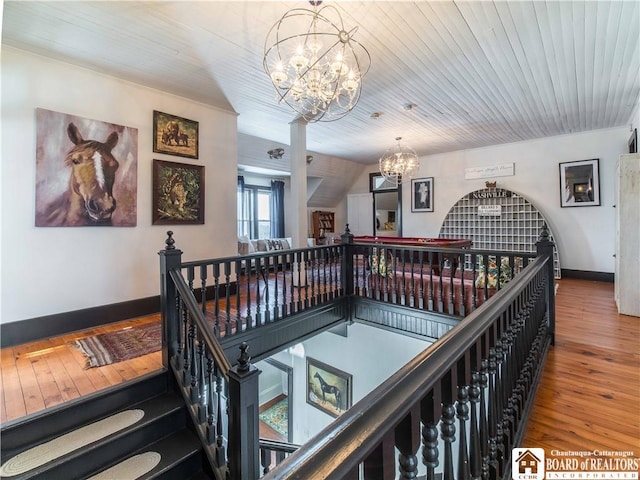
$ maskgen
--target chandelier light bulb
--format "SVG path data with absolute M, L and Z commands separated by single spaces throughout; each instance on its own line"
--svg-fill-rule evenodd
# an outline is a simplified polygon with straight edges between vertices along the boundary
M 274 84 L 280 85 L 287 81 L 288 78 L 286 73 L 284 72 L 283 67 L 281 62 L 280 62 L 276 66 L 275 70 L 271 73 L 271 78 Z
M 309 122 L 336 120 L 343 117 L 351 111 L 359 101 L 362 85 L 362 78 L 370 67 L 370 57 L 368 51 L 353 37 L 358 28 L 345 29 L 340 12 L 336 6 L 330 5 L 319 8 L 321 2 L 312 1 L 313 10 L 300 8 L 290 10 L 272 27 L 265 40 L 264 67 L 276 90 L 279 102 L 287 103 L 291 108 Z

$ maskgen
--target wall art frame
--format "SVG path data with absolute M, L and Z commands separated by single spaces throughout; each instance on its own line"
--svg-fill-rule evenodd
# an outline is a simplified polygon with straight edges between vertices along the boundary
M 306 399 L 307 403 L 332 416 L 337 417 L 346 410 L 352 406 L 352 375 L 313 358 L 307 357 L 306 367 L 307 377 L 307 388 Z
M 197 121 L 191 120 L 174 115 L 153 110 L 153 152 L 198 159 L 199 153 L 199 125 Z
M 205 166 L 165 161 L 153 159 L 152 213 L 152 225 L 204 224 L 205 206 Z
M 637 128 L 634 128 L 628 141 L 628 152 L 629 154 L 638 153 L 638 137 Z
M 600 197 L 599 159 L 590 159 L 586 160 L 565 162 L 559 164 L 560 195 L 561 207 L 579 207 L 600 206 L 601 202 Z
M 138 129 L 126 126 L 36 107 L 35 116 L 36 124 L 35 227 L 74 227 L 89 226 L 112 227 L 136 227 L 137 220 Z
M 411 212 L 434 212 L 434 177 L 427 177 L 425 178 L 417 178 L 411 180 L 411 193 L 412 197 L 411 202 Z

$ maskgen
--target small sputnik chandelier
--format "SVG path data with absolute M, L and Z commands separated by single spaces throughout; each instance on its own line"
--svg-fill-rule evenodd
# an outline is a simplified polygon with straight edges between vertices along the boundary
M 400 145 L 401 137 L 396 137 L 397 145 L 388 149 L 379 161 L 379 168 L 382 175 L 391 182 L 396 185 L 410 180 L 416 173 L 419 167 L 419 160 L 415 151 L 409 147 Z
M 318 8 L 322 2 L 317 0 L 311 0 L 312 9 L 298 8 L 290 10 L 273 25 L 265 41 L 263 65 L 277 92 L 277 100 L 287 104 L 308 122 L 329 121 L 337 120 L 348 114 L 359 101 L 362 87 L 362 78 L 370 67 L 370 56 L 366 48 L 353 38 L 359 27 L 354 27 L 349 30 L 345 27 L 339 10 L 333 6 Z

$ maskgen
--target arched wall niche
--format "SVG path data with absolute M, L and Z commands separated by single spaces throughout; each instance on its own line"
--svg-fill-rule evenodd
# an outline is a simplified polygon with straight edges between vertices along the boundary
M 439 234 L 440 238 L 468 238 L 472 240 L 474 248 L 521 252 L 535 252 L 540 229 L 545 222 L 549 228 L 550 238 L 555 244 L 554 236 L 547 221 L 537 208 L 527 199 L 521 195 L 512 191 L 500 188 L 487 188 L 473 191 L 459 199 L 450 210 L 443 221 Z M 556 278 L 560 278 L 560 264 L 558 255 L 557 246 L 554 246 L 554 273 Z

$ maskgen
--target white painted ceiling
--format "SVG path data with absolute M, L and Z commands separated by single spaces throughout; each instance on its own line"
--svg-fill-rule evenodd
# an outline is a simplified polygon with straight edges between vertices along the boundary
M 371 53 L 372 65 L 365 78 L 361 101 L 347 117 L 336 122 L 310 124 L 307 129 L 308 150 L 363 163 L 374 163 L 399 135 L 422 156 L 431 154 L 624 125 L 628 123 L 640 90 L 640 1 L 413 1 L 368 1 L 336 1 L 343 11 L 346 27 L 359 26 L 356 37 Z M 271 26 L 289 9 L 309 6 L 303 2 L 260 1 L 140 2 L 136 1 L 70 2 L 4 1 L 2 43 L 76 64 L 238 113 L 239 132 L 288 145 L 292 111 L 276 102 L 273 88 L 262 67 L 265 38 Z M 373 112 L 383 112 L 379 120 L 369 118 Z M 417 106 L 409 112 L 403 107 L 410 102 Z

